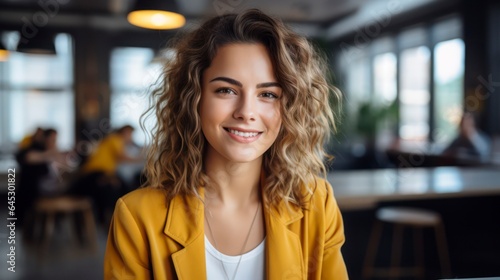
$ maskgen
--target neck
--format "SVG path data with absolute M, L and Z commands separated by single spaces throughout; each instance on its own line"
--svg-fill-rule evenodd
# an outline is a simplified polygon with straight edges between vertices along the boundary
M 213 157 L 207 156 L 204 162 L 206 174 L 211 178 L 212 183 L 206 191 L 205 195 L 209 202 L 213 206 L 226 206 L 234 208 L 239 208 L 248 206 L 249 204 L 256 203 L 260 200 L 260 176 L 262 165 L 262 157 L 254 161 L 246 163 L 240 163 L 230 162 L 220 157 Z

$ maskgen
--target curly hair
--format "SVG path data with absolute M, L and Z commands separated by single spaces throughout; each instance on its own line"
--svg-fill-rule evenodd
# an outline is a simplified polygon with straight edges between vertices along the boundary
M 328 83 L 325 77 L 328 71 L 325 61 L 322 57 L 304 37 L 298 35 L 280 21 L 253 8 L 240 14 L 222 15 L 209 20 L 193 31 L 178 39 L 172 46 L 176 56 L 163 67 L 162 75 L 156 88 L 152 93 L 151 105 L 146 114 L 155 114 L 157 121 L 151 133 L 152 143 L 148 152 L 145 172 L 147 180 L 144 185 L 166 189 L 167 200 L 177 195 L 198 195 L 197 187 L 209 185 L 210 179 L 203 169 L 203 155 L 207 143 L 202 131 L 199 112 L 199 106 L 202 89 L 202 73 L 209 67 L 219 48 L 227 44 L 240 43 L 256 43 L 264 45 L 270 54 L 276 77 L 283 90 L 280 107 L 282 119 L 281 129 L 275 142 L 263 155 L 263 168 L 266 175 L 265 184 L 262 188 L 265 201 L 271 205 L 276 205 L 282 201 L 300 207 L 305 207 L 307 194 L 315 191 L 309 188 L 304 194 L 303 187 L 314 181 L 317 175 L 327 176 L 323 159 L 331 157 L 325 151 L 323 146 L 335 128 L 334 115 L 329 102 L 332 95 L 340 98 L 340 92 Z

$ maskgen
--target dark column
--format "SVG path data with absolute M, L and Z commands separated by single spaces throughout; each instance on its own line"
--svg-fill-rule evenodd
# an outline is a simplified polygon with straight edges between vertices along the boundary
M 465 74 L 464 78 L 465 96 L 465 109 L 477 115 L 478 119 L 478 126 L 483 130 L 489 134 L 498 133 L 500 121 L 499 108 L 500 81 L 499 70 L 500 55 L 499 51 L 500 45 L 499 38 L 500 14 L 499 3 L 489 0 L 471 1 L 463 0 L 464 30 L 464 40 L 466 48 L 465 53 Z
M 75 128 L 77 148 L 77 152 L 84 158 L 91 145 L 102 139 L 110 130 L 109 118 L 110 98 L 110 92 L 109 79 L 110 73 L 109 64 L 111 47 L 109 37 L 105 32 L 94 30 L 87 28 L 82 28 L 75 32 L 75 117 L 76 123 Z
M 491 134 L 500 135 L 500 2 L 496 1 L 490 0 L 488 19 L 488 36 L 489 40 L 488 45 L 489 49 L 488 54 L 489 72 L 487 77 L 485 77 L 487 82 L 487 90 L 489 93 L 489 98 L 487 104 L 488 115 L 487 118 L 487 129 Z

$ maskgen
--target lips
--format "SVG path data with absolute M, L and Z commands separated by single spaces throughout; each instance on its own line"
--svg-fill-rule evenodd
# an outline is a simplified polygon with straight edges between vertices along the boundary
M 238 128 L 223 128 L 232 135 L 239 137 L 237 138 L 242 138 L 250 140 L 251 139 L 253 139 L 260 135 L 263 132 L 254 130 L 249 130 Z

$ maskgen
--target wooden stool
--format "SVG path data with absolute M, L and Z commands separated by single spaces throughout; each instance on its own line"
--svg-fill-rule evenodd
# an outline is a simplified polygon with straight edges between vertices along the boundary
M 68 196 L 59 196 L 61 197 L 43 198 L 38 199 L 35 204 L 35 224 L 37 220 L 41 220 L 40 217 L 46 216 L 45 221 L 42 227 L 44 230 L 43 238 L 41 244 L 46 249 L 53 234 L 55 226 L 55 218 L 56 214 L 61 214 L 72 217 L 72 214 L 80 212 L 83 216 L 84 222 L 83 226 L 92 249 L 95 253 L 97 247 L 96 228 L 93 213 L 91 200 L 89 198 Z
M 378 277 L 382 278 L 404 276 L 416 276 L 423 279 L 425 275 L 422 228 L 434 228 L 435 235 L 442 273 L 446 277 L 450 275 L 450 264 L 444 227 L 441 217 L 438 213 L 421 209 L 402 207 L 385 207 L 380 209 L 376 213 L 376 218 L 370 239 L 365 259 L 363 270 L 363 278 Z M 384 223 L 389 223 L 393 225 L 393 234 L 391 258 L 391 268 L 375 268 L 374 263 Z M 416 266 L 412 267 L 404 267 L 398 266 L 401 256 L 403 229 L 406 227 L 412 228 L 414 235 L 414 246 Z

